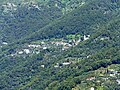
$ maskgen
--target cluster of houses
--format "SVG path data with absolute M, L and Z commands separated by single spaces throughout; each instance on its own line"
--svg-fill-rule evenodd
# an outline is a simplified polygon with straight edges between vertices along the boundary
M 4 10 L 3 12 L 7 12 L 6 13 L 12 10 L 17 10 L 17 5 L 13 4 L 15 3 L 8 3 L 10 2 L 7 3 L 1 6 L 5 9 Z
M 27 54 L 30 54 L 32 52 L 28 49 L 21 49 L 23 50 L 19 50 L 9 56 L 15 57 L 13 56 L 15 56 Z
M 87 81 L 90 80 L 88 81 L 95 80 L 96 79 L 94 75 L 93 77 L 89 77 L 86 79 Z
M 63 66 L 67 66 L 73 63 L 71 62 L 64 62 L 62 63 L 56 63 L 56 65 L 54 65 L 54 68 L 62 68 Z M 41 68 L 45 68 L 45 65 L 41 65 Z
M 73 47 L 77 45 L 82 41 L 88 40 L 90 37 L 90 35 L 84 35 L 83 37 L 77 40 L 65 40 L 61 39 L 57 40 L 58 39 L 54 40 L 47 40 L 41 41 L 38 43 L 25 44 L 23 47 L 24 48 L 16 49 L 16 51 L 13 55 L 12 53 L 11 56 L 24 55 L 35 54 L 39 54 L 42 50 L 53 49 L 55 50 L 57 47 L 57 51 L 59 48 L 59 51 L 63 51 L 69 49 L 71 47 Z M 7 43 L 5 42 L 2 43 L 5 45 L 7 45 Z M 70 64 L 68 63 L 63 63 L 63 65 Z
M 52 67 L 57 68 L 62 68 L 64 66 L 68 66 L 72 64 L 73 64 L 73 62 L 67 61 L 61 63 L 57 63 Z M 45 68 L 45 65 L 43 64 L 42 63 L 41 68 Z
M 4 9 L 3 13 L 4 12 L 6 12 L 6 13 L 12 10 L 15 10 L 13 11 L 17 10 L 17 5 L 13 3 L 8 2 L 8 3 L 2 5 L 2 6 Z M 28 3 L 30 2 L 25 2 L 21 4 L 26 5 L 30 6 L 27 8 L 29 9 L 34 8 L 40 10 L 40 7 L 36 4 L 34 2 Z
M 110 37 L 108 36 L 100 36 L 96 38 L 95 41 L 99 40 L 102 41 L 106 40 L 110 40 Z
M 120 72 L 113 70 L 115 69 L 110 69 L 108 72 L 108 74 L 112 77 L 116 77 L 116 75 L 120 75 Z
M 29 4 L 29 8 L 28 9 L 34 8 L 38 10 L 40 10 L 40 7 L 36 4 L 33 2 L 32 2 Z
M 65 62 L 61 63 L 57 63 L 54 67 L 55 68 L 61 67 L 60 68 L 63 66 L 67 66 L 73 63 L 71 62 Z
M 98 78 L 98 76 L 91 76 L 86 78 L 86 81 L 96 81 L 96 83 L 101 83 L 101 85 L 104 84 L 104 82 L 107 82 L 108 81 L 112 82 L 111 80 L 113 79 L 110 79 L 110 78 L 114 78 L 115 81 L 116 81 L 117 84 L 120 85 L 120 79 L 117 76 L 119 76 L 120 75 L 120 72 L 113 69 L 104 69 L 104 70 L 103 69 L 97 70 L 97 74 L 99 74 L 100 75 L 101 79 L 100 78 Z M 95 90 L 93 89 L 94 87 L 91 87 L 91 90 Z M 100 73 L 102 73 L 103 75 L 101 76 Z M 96 71 L 95 72 L 96 73 Z M 101 72 L 99 73 L 99 72 Z M 104 81 L 104 82 L 103 82 Z M 114 82 L 114 81 L 113 81 Z

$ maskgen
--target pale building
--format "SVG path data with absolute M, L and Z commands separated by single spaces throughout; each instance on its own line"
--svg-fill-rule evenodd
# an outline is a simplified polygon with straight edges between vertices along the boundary
M 1 43 L 4 45 L 8 45 L 8 43 L 6 42 Z
M 63 65 L 67 65 L 71 64 L 71 62 L 64 62 Z
M 23 54 L 23 51 L 19 51 L 18 54 Z
M 30 50 L 28 49 L 24 49 L 24 52 L 27 54 L 31 53 L 30 52 Z
M 46 65 L 41 65 L 42 68 L 46 67 L 44 66 Z
M 95 90 L 95 88 L 93 87 L 91 87 L 90 90 Z

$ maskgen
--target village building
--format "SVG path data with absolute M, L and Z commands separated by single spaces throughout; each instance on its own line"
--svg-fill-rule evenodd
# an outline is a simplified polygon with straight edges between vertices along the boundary
M 24 49 L 24 52 L 27 54 L 31 53 L 30 52 L 30 50 L 28 49 Z
M 19 51 L 18 54 L 23 54 L 23 51 Z
M 116 80 L 119 85 L 120 85 L 120 80 L 118 79 Z
M 84 36 L 84 41 L 89 39 L 90 37 L 90 35 L 84 35 L 83 38 Z
M 45 65 L 41 65 L 42 68 L 45 68 Z
M 39 45 L 28 45 L 28 47 L 35 48 L 39 48 L 41 46 Z
M 70 62 L 63 62 L 65 63 L 61 63 L 65 66 L 66 65 L 70 65 L 72 63 Z
M 2 42 L 3 45 L 8 45 L 8 43 L 6 42 Z
M 85 80 L 91 80 L 89 81 L 94 80 L 95 80 L 95 77 L 90 77 Z
M 95 88 L 93 87 L 91 87 L 90 90 L 95 90 Z

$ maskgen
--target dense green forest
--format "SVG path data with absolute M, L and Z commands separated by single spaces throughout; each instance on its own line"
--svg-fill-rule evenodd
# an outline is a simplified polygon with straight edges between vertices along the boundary
M 0 90 L 119 90 L 120 88 L 120 0 L 16 0 L 0 0 Z
M 80 0 L 79 2 L 79 0 L 75 2 L 71 1 L 57 0 L 56 1 L 52 0 L 29 0 L 31 1 L 23 0 L 12 0 L 9 2 L 8 2 L 9 0 L 5 1 L 4 0 L 2 5 L 2 1 L 1 0 L 0 11 L 0 25 L 2 30 L 1 33 L 1 40 L 4 41 L 9 42 L 9 43 L 13 42 L 18 39 L 20 39 L 26 36 L 27 35 L 29 35 L 34 32 L 45 26 L 50 23 L 54 20 L 59 18 L 63 16 L 65 14 L 70 12 L 76 8 L 78 6 L 82 4 L 82 1 Z

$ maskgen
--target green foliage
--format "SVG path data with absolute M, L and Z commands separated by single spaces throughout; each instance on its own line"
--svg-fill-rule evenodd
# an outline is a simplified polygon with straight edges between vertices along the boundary
M 107 90 L 119 89 L 120 88 L 116 81 L 117 78 L 111 77 L 106 74 L 102 73 L 103 77 L 100 76 L 99 73 L 95 74 L 97 69 L 98 71 L 101 67 L 105 68 L 113 64 L 120 64 L 120 38 L 119 40 L 120 34 L 120 24 L 119 7 L 120 5 L 119 0 L 86 0 L 84 6 L 79 5 L 71 11 L 71 9 L 69 9 L 67 14 L 63 15 L 62 10 L 66 8 L 68 9 L 70 5 L 76 6 L 76 0 L 65 0 L 61 0 L 61 8 L 55 7 L 56 3 L 52 0 L 42 1 L 36 0 L 40 3 L 37 4 L 40 5 L 42 10 L 40 11 L 34 8 L 30 9 L 27 8 L 30 4 L 27 7 L 21 4 L 17 7 L 17 10 L 12 12 L 16 17 L 11 17 L 10 14 L 0 14 L 0 17 L 5 18 L 0 20 L 0 25 L 4 27 L 0 33 L 4 37 L 1 37 L 3 41 L 14 41 L 14 43 L 0 47 L 0 90 L 17 90 L 21 89 L 26 90 L 32 89 L 33 90 L 69 90 L 77 88 L 83 90 L 90 89 L 91 87 L 95 87 L 95 89 L 102 90 L 106 89 Z M 72 47 L 67 50 L 62 51 L 57 48 L 51 49 L 41 50 L 39 54 L 31 54 L 19 55 L 14 57 L 10 56 L 15 50 L 24 49 L 26 44 L 40 44 L 41 40 L 46 40 L 46 39 L 50 42 L 54 41 L 59 39 L 60 41 L 67 38 L 70 39 L 83 38 L 84 35 L 90 35 L 90 37 L 87 41 L 83 39 L 78 45 Z M 107 76 L 109 78 L 108 82 L 102 79 Z M 65 62 L 69 62 L 69 65 L 64 65 Z M 93 80 L 89 80 L 90 77 L 93 77 Z M 81 2 L 81 0 L 77 0 L 77 1 Z M 20 28 L 14 28 L 18 26 Z M 98 82 L 99 79 L 102 82 Z M 19 42 L 16 40 L 20 40 Z M 56 67 L 54 66 L 59 65 Z M 7 22 L 5 23 L 2 22 Z

